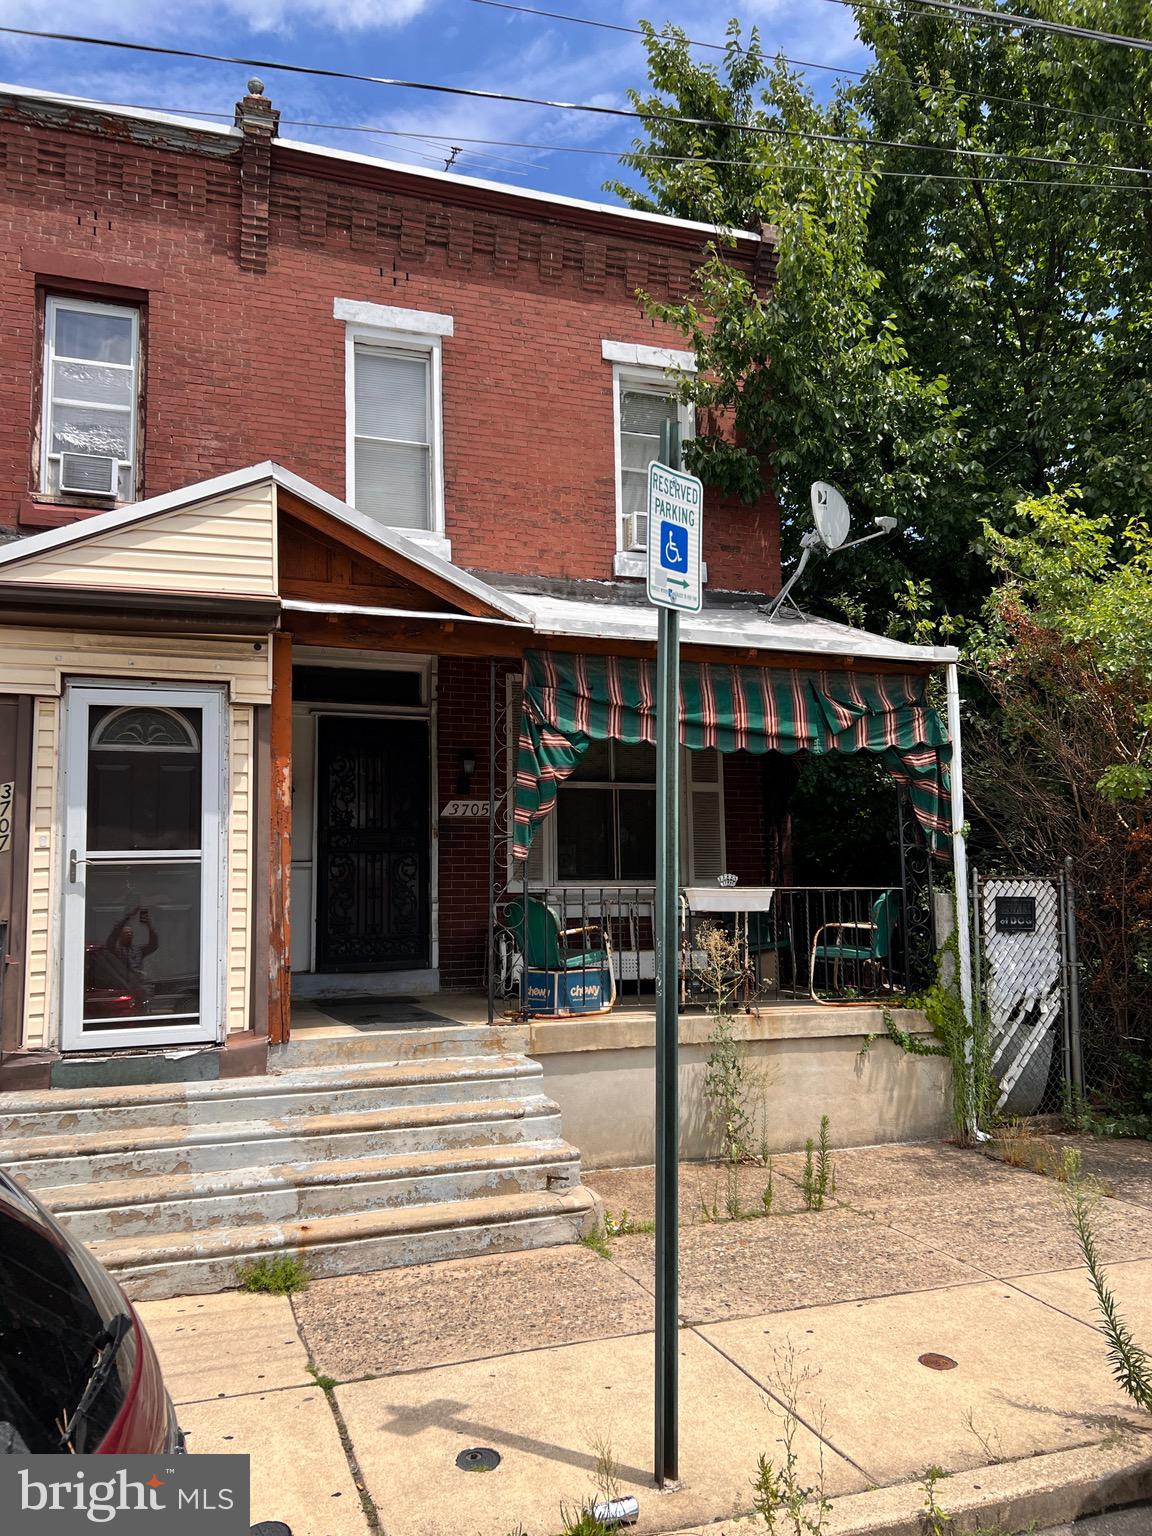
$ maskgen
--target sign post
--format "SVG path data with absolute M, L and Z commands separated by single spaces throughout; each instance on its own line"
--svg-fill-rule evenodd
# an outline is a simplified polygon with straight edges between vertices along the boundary
M 679 1140 L 678 1068 L 679 833 L 679 613 L 701 611 L 701 555 L 703 494 L 701 481 L 680 471 L 679 426 L 669 421 L 662 429 L 661 460 L 649 465 L 647 599 L 658 608 L 656 714 L 657 788 L 655 939 L 656 1032 L 656 1148 L 655 1401 L 654 1474 L 659 1487 L 678 1480 L 678 1164 Z

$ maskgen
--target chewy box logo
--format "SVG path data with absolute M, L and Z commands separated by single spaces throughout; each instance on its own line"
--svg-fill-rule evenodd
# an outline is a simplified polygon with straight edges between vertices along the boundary
M 0 1460 L 0 1529 L 43 1536 L 69 1536 L 96 1526 L 141 1536 L 155 1536 L 161 1528 L 166 1536 L 247 1536 L 249 1529 L 249 1462 L 247 1456 L 214 1454 L 172 1459 L 163 1456 L 43 1455 L 7 1457 Z

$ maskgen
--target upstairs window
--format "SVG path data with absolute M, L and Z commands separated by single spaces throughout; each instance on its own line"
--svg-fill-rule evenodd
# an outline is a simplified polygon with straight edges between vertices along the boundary
M 106 497 L 128 502 L 136 495 L 139 385 L 139 312 L 134 308 L 50 295 L 46 301 L 40 479 L 41 489 L 52 496 Z
M 450 560 L 452 550 L 445 534 L 442 407 L 442 342 L 453 335 L 453 316 L 437 312 L 406 309 L 339 297 L 333 300 L 333 317 L 345 324 L 346 458 L 346 500 L 363 514 L 413 539 L 426 549 Z
M 390 348 L 356 340 L 354 349 L 352 501 L 358 510 L 388 526 L 403 529 L 430 530 L 435 527 L 433 482 L 435 450 L 433 415 L 432 358 L 428 350 Z
M 649 465 L 660 458 L 662 429 L 668 422 L 679 422 L 684 437 L 684 412 L 677 399 L 656 387 L 646 386 L 622 378 L 619 383 L 619 428 L 618 441 L 619 505 L 622 524 L 619 548 L 624 551 L 643 552 L 647 546 L 647 501 Z
M 616 576 L 644 577 L 647 545 L 647 490 L 649 465 L 660 456 L 662 426 L 671 421 L 679 424 L 681 443 L 694 436 L 694 413 L 692 407 L 679 401 L 676 385 L 678 378 L 696 372 L 694 354 L 604 339 L 601 344 L 603 360 L 612 364 L 614 422 L 615 426 L 616 550 L 613 570 Z

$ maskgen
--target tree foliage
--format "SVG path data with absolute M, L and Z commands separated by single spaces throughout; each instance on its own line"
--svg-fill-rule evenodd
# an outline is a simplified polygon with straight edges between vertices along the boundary
M 780 230 L 777 293 L 758 305 L 724 267 L 721 243 L 696 305 L 665 312 L 695 338 L 713 320 L 718 328 L 706 350 L 718 382 L 698 382 L 703 404 L 731 409 L 743 434 L 743 458 L 706 440 L 697 451 L 698 468 L 747 493 L 755 454 L 773 458 L 786 528 L 802 517 L 809 478 L 837 479 L 860 515 L 897 514 L 901 535 L 828 567 L 808 588 L 809 599 L 851 589 L 874 626 L 891 610 L 891 594 L 905 581 L 929 582 L 938 611 L 975 615 L 995 579 L 980 532 L 985 520 L 1011 529 L 1019 500 L 1080 486 L 1086 508 L 1119 536 L 1133 517 L 1152 524 L 1152 190 L 1142 172 L 1152 165 L 1152 56 L 858 0 L 855 19 L 875 59 L 861 80 L 837 82 L 826 102 L 732 23 L 722 65 L 699 63 L 675 29 L 648 33 L 650 90 L 633 98 L 648 120 L 626 163 L 645 183 L 627 194 L 640 205 L 741 227 L 764 221 Z M 1036 14 L 1152 36 L 1152 0 L 1035 0 Z M 655 121 L 669 113 L 721 118 L 718 129 Z
M 988 605 L 984 623 L 969 629 L 967 653 L 983 691 L 983 708 L 971 710 L 967 724 L 967 791 L 978 834 L 977 854 L 1010 869 L 1053 871 L 1067 855 L 1072 857 L 1086 979 L 1086 1018 L 1103 1085 L 1112 1087 L 1134 1046 L 1152 1050 L 1152 690 L 1152 562 L 1146 530 L 1134 527 L 1119 544 L 1110 537 L 1106 518 L 1089 516 L 1076 493 L 1027 500 L 1020 508 L 1027 526 L 1010 536 L 987 529 L 992 563 L 1002 579 Z

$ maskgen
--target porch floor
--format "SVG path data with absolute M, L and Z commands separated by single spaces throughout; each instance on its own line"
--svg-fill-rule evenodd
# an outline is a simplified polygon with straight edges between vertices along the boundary
M 440 992 L 427 996 L 321 1001 L 293 999 L 291 1025 L 292 1039 L 319 1039 L 434 1027 L 445 1023 L 476 1027 L 488 1024 L 487 996 L 481 993 Z M 555 1023 L 578 1027 L 613 1023 L 623 1027 L 653 1028 L 655 1020 L 655 999 L 624 1000 L 608 1013 L 535 1020 L 538 1024 Z M 864 1010 L 877 1013 L 881 1005 L 865 1000 L 848 1003 L 817 1002 L 787 998 L 760 1001 L 753 1013 L 800 1015 L 811 1020 Z M 517 1022 L 510 999 L 497 999 L 496 1024 Z M 689 1004 L 679 1010 L 686 1019 L 706 1019 L 708 1010 L 701 1004 Z

